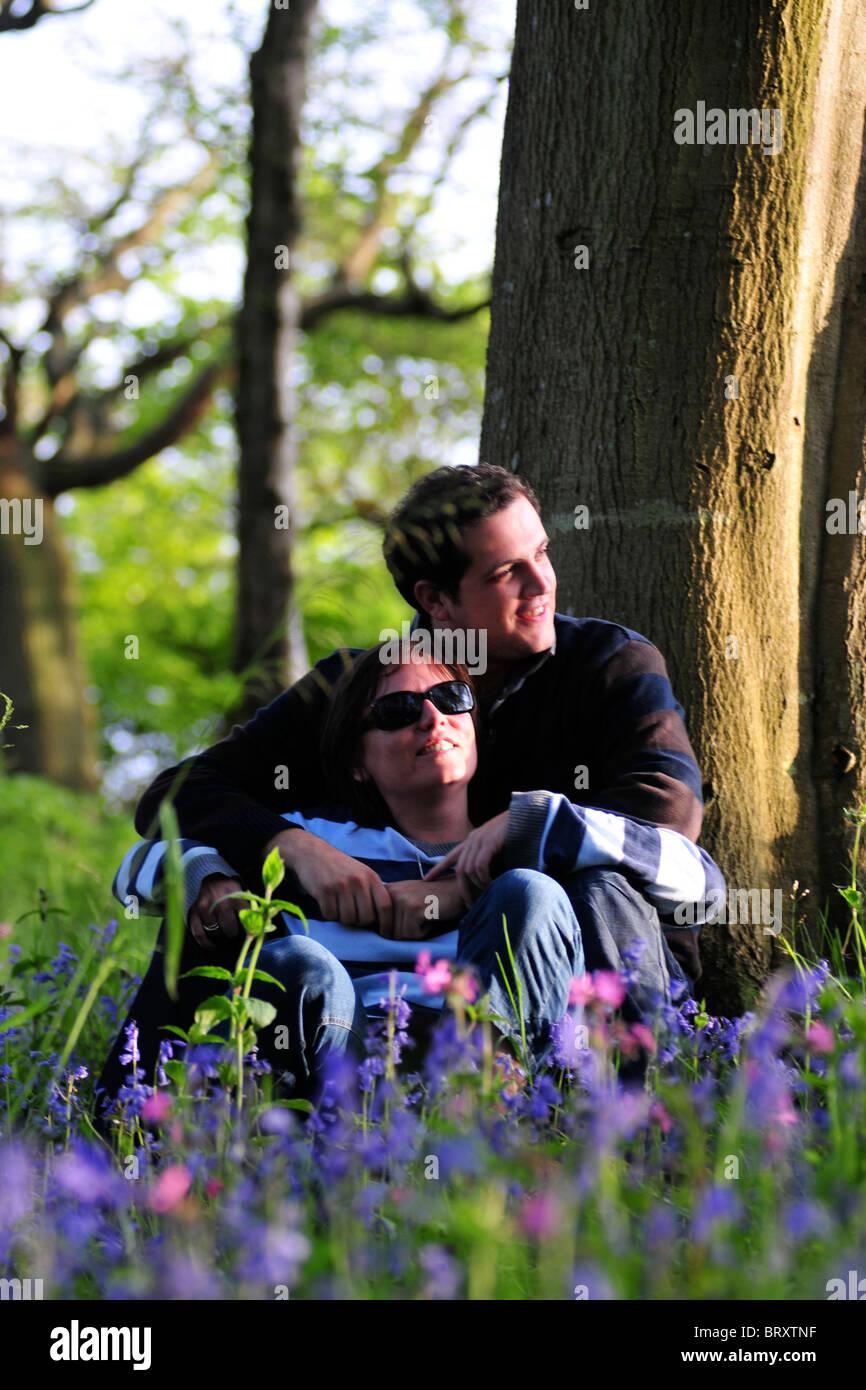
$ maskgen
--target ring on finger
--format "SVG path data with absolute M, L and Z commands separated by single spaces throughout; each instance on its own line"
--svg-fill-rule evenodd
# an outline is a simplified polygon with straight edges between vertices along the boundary
M 202 923 L 203 930 L 206 932 L 211 933 L 219 931 L 220 927 L 219 922 L 215 922 L 211 923 Z

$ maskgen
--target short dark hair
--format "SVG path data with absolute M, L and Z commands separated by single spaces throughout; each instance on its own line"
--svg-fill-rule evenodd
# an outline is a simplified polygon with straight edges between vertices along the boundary
M 540 506 L 530 484 L 497 465 L 482 463 L 473 466 L 441 467 L 425 475 L 413 485 L 391 514 L 386 525 L 383 546 L 385 560 L 397 588 L 409 605 L 421 611 L 414 594 L 415 584 L 423 578 L 453 598 L 469 565 L 469 558 L 461 544 L 463 532 L 522 497 L 527 499 L 540 515 Z
M 393 815 L 372 781 L 358 782 L 351 774 L 361 761 L 362 719 L 364 712 L 375 697 L 379 683 L 384 675 L 399 669 L 405 663 L 382 660 L 383 642 L 361 653 L 350 668 L 342 673 L 331 693 L 322 731 L 320 749 L 323 769 L 329 796 L 346 806 L 356 815 L 360 824 L 383 827 L 393 822 Z M 446 664 L 430 660 L 430 664 L 448 671 L 452 679 L 464 681 L 472 688 L 472 680 L 466 667 L 458 664 Z M 475 709 L 471 715 L 477 728 Z

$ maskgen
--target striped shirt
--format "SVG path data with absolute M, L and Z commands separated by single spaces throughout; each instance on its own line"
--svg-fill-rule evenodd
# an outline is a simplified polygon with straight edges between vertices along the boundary
M 512 794 L 503 860 L 504 869 L 523 867 L 544 871 L 560 879 L 581 868 L 600 867 L 627 874 L 664 920 L 681 904 L 690 905 L 689 919 L 701 924 L 717 892 L 725 890 L 722 875 L 708 854 L 679 832 L 595 808 L 576 806 L 561 794 L 538 791 Z M 457 960 L 458 934 L 456 925 L 427 941 L 392 941 L 369 930 L 322 919 L 315 904 L 304 893 L 295 893 L 284 884 L 279 891 L 286 898 L 294 898 L 307 916 L 310 935 L 334 954 L 353 976 L 363 1007 L 375 1009 L 383 993 L 385 975 L 394 969 L 410 1003 L 439 1007 L 441 1000 L 424 992 L 422 979 L 414 970 L 420 951 L 427 950 L 437 959 Z M 410 839 L 392 827 L 379 829 L 362 826 L 338 808 L 329 807 L 308 813 L 285 812 L 282 821 L 303 828 L 374 870 L 384 883 L 421 878 L 451 847 Z M 112 888 L 120 903 L 136 903 L 142 913 L 161 913 L 164 903 L 165 841 L 141 841 L 123 858 Z M 213 848 L 184 838 L 180 843 L 186 916 L 205 877 L 217 873 L 239 878 L 237 871 Z M 281 914 L 279 935 L 303 932 L 302 922 L 289 914 Z M 436 881 L 430 883 L 430 916 L 435 912 Z

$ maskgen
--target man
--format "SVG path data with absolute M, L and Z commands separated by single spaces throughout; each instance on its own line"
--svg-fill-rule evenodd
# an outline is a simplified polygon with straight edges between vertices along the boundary
M 525 481 L 491 464 L 468 468 L 440 468 L 422 478 L 399 504 L 387 525 L 383 552 L 397 587 L 429 632 L 474 630 L 486 636 L 487 668 L 476 680 L 480 707 L 479 767 L 470 789 L 469 812 L 475 829 L 449 859 L 457 876 L 436 881 L 442 920 L 459 913 L 466 888 L 484 886 L 502 841 L 502 818 L 513 792 L 556 791 L 573 801 L 675 829 L 696 842 L 702 821 L 701 777 L 660 654 L 644 637 L 614 623 L 555 615 L 556 579 L 536 498 Z M 416 908 L 401 903 L 398 921 L 388 889 L 375 872 L 301 828 L 288 828 L 279 813 L 325 800 L 317 747 L 329 691 L 354 653 L 335 652 L 226 739 L 158 776 L 139 803 L 135 825 L 144 838 L 158 834 L 158 810 L 164 797 L 172 798 L 182 835 L 213 846 L 254 887 L 265 855 L 276 845 L 302 891 L 318 902 L 325 917 L 391 935 L 424 930 L 424 906 L 432 885 L 420 882 Z M 624 874 L 593 870 L 564 880 L 581 925 L 588 970 L 630 968 L 634 977 L 623 1011 L 638 1019 L 669 989 L 668 970 L 695 983 L 700 970 L 694 929 L 660 927 L 658 915 Z M 207 877 L 189 917 L 190 932 L 205 952 L 227 946 L 238 935 L 237 904 L 223 898 L 220 878 Z

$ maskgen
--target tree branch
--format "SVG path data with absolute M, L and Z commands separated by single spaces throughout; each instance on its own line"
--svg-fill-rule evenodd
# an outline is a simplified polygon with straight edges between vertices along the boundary
M 220 318 L 208 327 L 201 326 L 193 334 L 162 343 L 152 354 L 143 353 L 124 367 L 117 382 L 103 390 L 85 392 L 80 389 L 73 371 L 75 361 L 71 362 L 70 368 L 54 384 L 51 397 L 40 419 L 32 428 L 28 436 L 31 447 L 42 437 L 54 421 L 68 419 L 79 406 L 85 403 L 91 406 L 108 405 L 124 389 L 128 376 L 134 376 L 141 380 L 164 368 L 189 351 L 199 342 L 228 327 L 233 316 Z M 89 345 L 89 341 L 82 346 L 82 351 Z
M 0 0 L 0 33 L 27 30 L 32 28 L 44 17 L 53 15 L 59 16 L 77 13 L 89 9 L 96 0 L 83 0 L 79 3 L 60 10 L 47 0 L 31 0 L 30 8 L 25 13 L 17 15 L 12 13 L 13 0 Z
M 3 374 L 3 384 L 2 401 L 5 412 L 4 418 L 0 423 L 0 433 L 13 434 L 17 426 L 20 368 L 24 350 L 16 346 L 4 331 L 0 329 L 0 341 L 7 349 L 9 356 L 8 366 Z
M 368 313 L 391 317 L 417 317 L 446 322 L 454 322 L 470 317 L 490 304 L 490 297 L 470 305 L 451 310 L 437 303 L 425 290 L 410 282 L 406 292 L 400 296 L 379 295 L 371 291 L 352 289 L 344 285 L 337 285 L 306 303 L 301 310 L 300 326 L 306 332 L 328 315 L 343 309 L 355 308 Z
M 118 269 L 118 261 L 123 254 L 157 239 L 170 218 L 188 200 L 202 195 L 211 185 L 218 167 L 216 154 L 212 151 L 204 165 L 188 182 L 166 189 L 143 223 L 120 238 L 99 256 L 99 268 L 91 277 L 80 271 L 57 286 L 49 301 L 49 309 L 41 331 L 55 333 L 71 309 L 106 291 L 126 288 L 132 281 Z
M 128 475 L 149 459 L 174 443 L 197 424 L 207 409 L 216 388 L 230 378 L 233 368 L 227 361 L 221 361 L 207 365 L 162 421 L 128 446 L 108 453 L 85 456 L 70 456 L 60 453 L 43 465 L 41 484 L 46 495 L 53 497 L 70 488 L 98 487 Z

